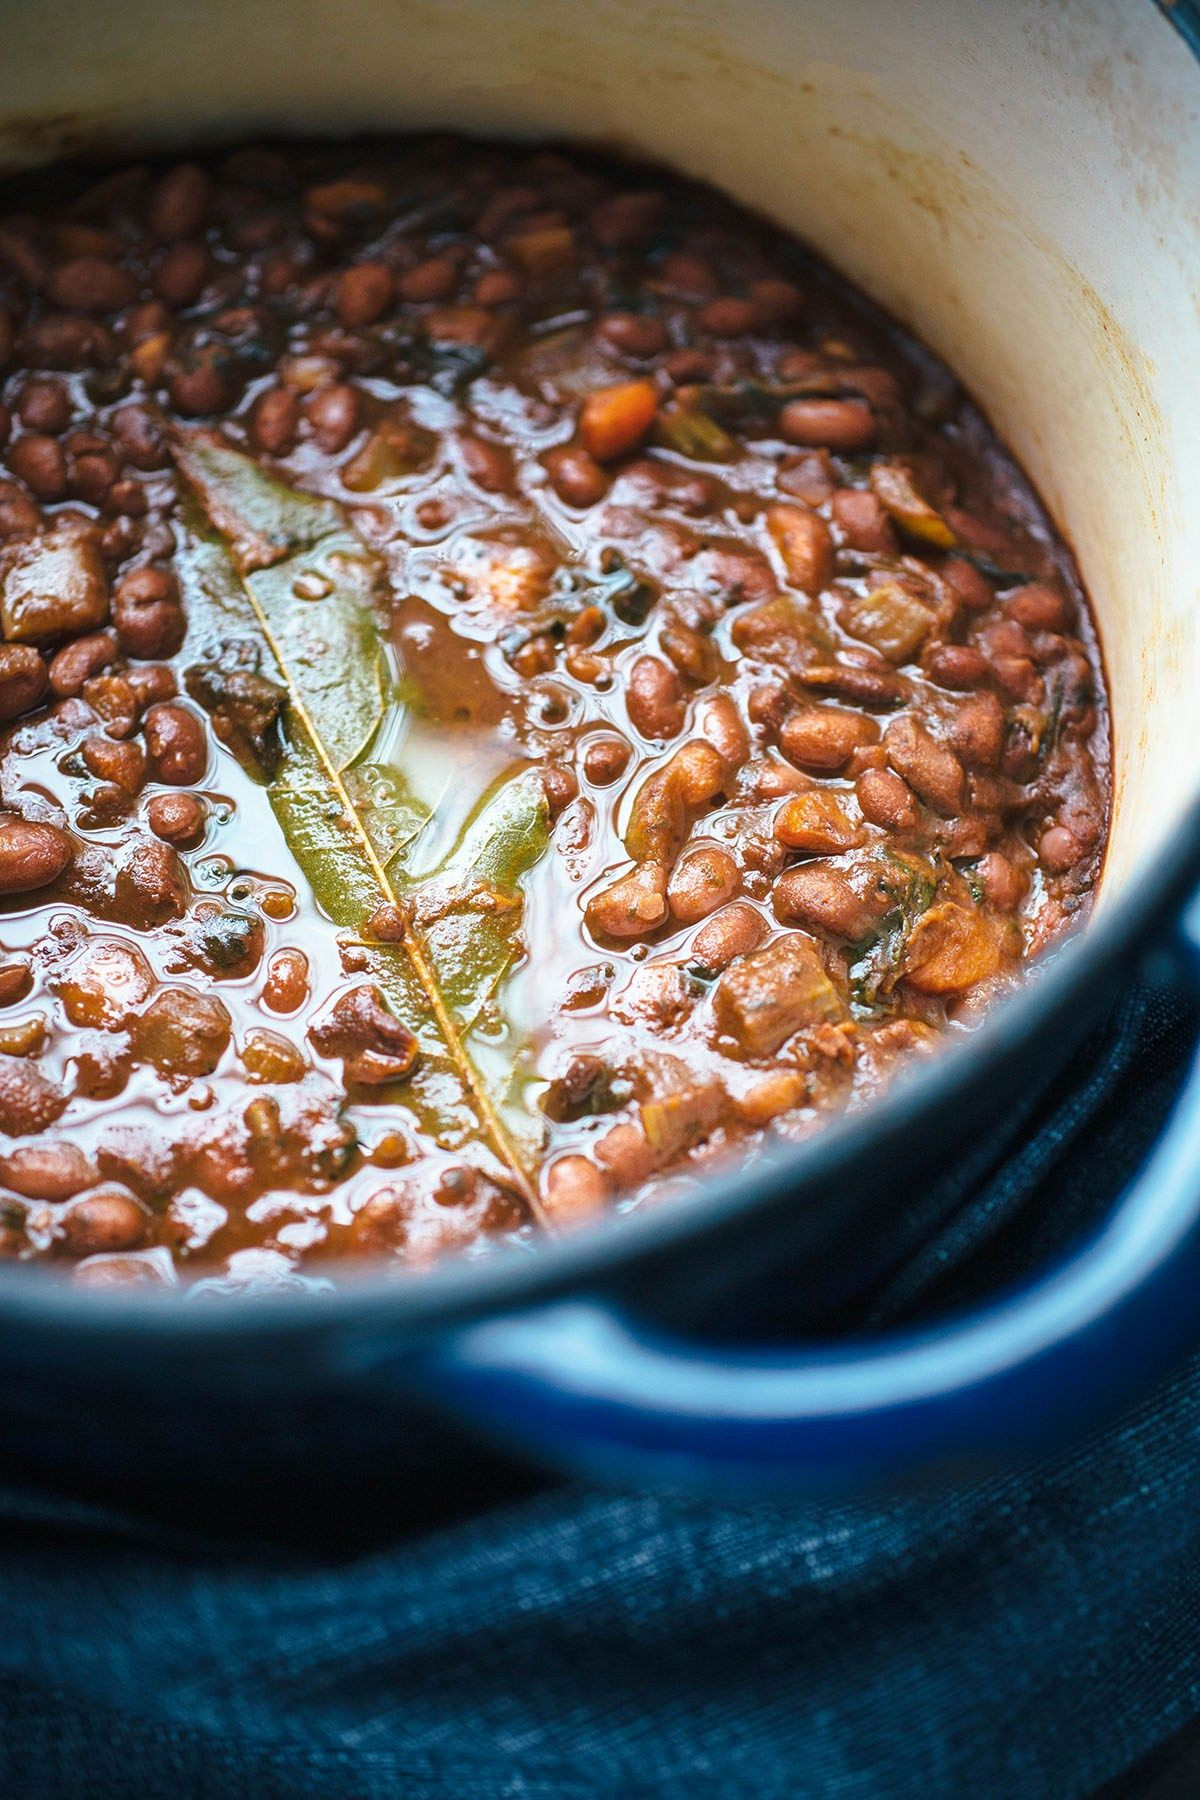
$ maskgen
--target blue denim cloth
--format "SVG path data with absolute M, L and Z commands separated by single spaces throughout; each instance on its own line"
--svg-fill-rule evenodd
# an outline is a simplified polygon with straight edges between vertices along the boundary
M 294 1494 L 248 1494 L 236 1513 L 48 1493 L 12 1475 L 0 1481 L 0 1795 L 154 1800 L 465 1796 L 891 1797 L 1084 1795 L 1131 1764 L 1200 1710 L 1197 1560 L 1200 1549 L 1200 1359 L 1104 1434 L 1047 1464 L 951 1493 L 834 1509 L 763 1503 L 741 1508 L 552 1485 L 489 1459 L 441 1493 L 349 1495 L 331 1517 Z M 881 1322 L 967 1299 L 1036 1265 L 1104 1209 L 1162 1125 L 1192 1030 L 1168 996 L 1139 994 L 1121 1008 L 1012 1151 L 979 1177 L 971 1205 L 869 1304 Z

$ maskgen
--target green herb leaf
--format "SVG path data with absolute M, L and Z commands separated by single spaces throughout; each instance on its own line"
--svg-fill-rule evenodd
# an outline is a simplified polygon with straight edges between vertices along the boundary
M 421 1046 L 423 1060 L 402 1097 L 443 1140 L 447 1097 L 460 1133 L 464 1104 L 536 1216 L 537 1202 L 507 1101 L 512 1078 L 483 1077 L 466 1043 L 518 953 L 523 901 L 519 883 L 548 843 L 547 808 L 540 781 L 532 774 L 508 781 L 484 801 L 455 850 L 431 876 L 416 882 L 397 872 L 397 852 L 427 824 L 430 814 L 407 790 L 401 773 L 369 760 L 397 695 L 377 621 L 383 578 L 382 561 L 348 529 L 340 508 L 284 487 L 247 456 L 204 431 L 180 438 L 177 458 L 213 531 L 191 519 L 181 557 L 191 629 L 202 628 L 213 660 L 188 673 L 189 692 L 218 695 L 213 714 L 230 746 L 253 744 L 253 731 L 231 711 L 249 682 L 260 728 L 267 692 L 278 692 L 282 736 L 277 759 L 258 764 L 280 827 L 319 904 L 334 923 L 360 935 L 379 905 L 401 906 L 413 920 L 402 944 L 366 944 L 371 974 Z

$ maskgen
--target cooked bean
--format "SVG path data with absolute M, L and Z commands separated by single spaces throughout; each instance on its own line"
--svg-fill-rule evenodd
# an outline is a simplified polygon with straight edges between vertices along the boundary
M 994 596 L 986 578 L 971 562 L 959 557 L 950 557 L 943 563 L 941 571 L 943 579 L 950 587 L 957 601 L 970 612 L 983 612 L 992 605 Z
M 864 770 L 856 781 L 856 793 L 861 811 L 866 819 L 880 828 L 892 831 L 905 831 L 913 829 L 919 821 L 914 797 L 906 782 L 890 768 Z
M 0 1159 L 0 1177 L 7 1187 L 26 1198 L 60 1204 L 96 1182 L 96 1171 L 84 1152 L 76 1146 L 65 1143 L 17 1145 Z
M 59 1222 L 55 1235 L 67 1254 L 79 1257 L 134 1249 L 144 1241 L 149 1232 L 150 1216 L 146 1208 L 127 1190 L 114 1183 L 105 1183 L 78 1197 L 67 1209 Z
M 197 301 L 207 285 L 212 269 L 208 251 L 201 242 L 176 242 L 164 255 L 154 275 L 153 286 L 157 297 L 173 306 L 182 307 L 190 306 Z
M 728 769 L 735 770 L 743 766 L 750 755 L 749 734 L 734 699 L 726 692 L 705 697 L 698 707 L 696 721 L 699 732 L 717 751 Z
M 589 228 L 597 243 L 608 249 L 637 247 L 648 242 L 657 231 L 666 209 L 666 197 L 658 190 L 639 190 L 614 195 L 598 204 L 590 213 L 588 221 Z
M 39 500 L 52 502 L 62 499 L 66 495 L 69 478 L 69 467 L 65 451 L 55 438 L 39 433 L 26 433 L 10 446 L 7 453 L 7 463 L 12 474 L 22 481 Z
M 309 994 L 309 965 L 307 956 L 299 949 L 283 949 L 274 953 L 269 960 L 263 990 L 263 1002 L 271 1011 L 282 1014 L 296 1012 L 306 1001 Z
M 1062 824 L 1054 824 L 1043 832 L 1038 842 L 1038 855 L 1043 867 L 1053 875 L 1065 873 L 1079 861 L 1082 853 L 1081 846 L 1072 832 Z
M 804 446 L 823 447 L 835 452 L 852 453 L 866 448 L 874 441 L 877 429 L 874 415 L 869 407 L 856 400 L 810 399 L 794 399 L 785 403 L 779 414 L 779 431 L 788 442 Z
M 128 404 L 118 409 L 111 421 L 114 441 L 127 462 L 144 471 L 153 471 L 166 467 L 169 457 L 160 423 L 146 407 L 136 404 Z
M 929 677 L 940 685 L 951 689 L 968 690 L 975 687 L 985 678 L 988 668 L 987 660 L 977 646 L 942 643 L 928 646 L 922 657 L 922 666 Z
M 631 752 L 630 747 L 623 739 L 613 736 L 593 740 L 586 748 L 583 763 L 584 774 L 589 781 L 598 786 L 608 786 L 620 778 L 628 764 Z
M 348 383 L 334 383 L 320 389 L 306 402 L 304 412 L 319 447 L 328 454 L 335 454 L 346 448 L 361 427 L 361 406 L 358 391 Z
M 543 1210 L 551 1224 L 561 1228 L 583 1222 L 603 1210 L 609 1196 L 609 1183 L 602 1171 L 592 1162 L 579 1154 L 558 1158 L 546 1166 L 542 1173 L 540 1198 Z
M 47 285 L 47 295 L 52 302 L 67 311 L 89 313 L 112 313 L 130 305 L 137 296 L 137 282 L 131 274 L 110 261 L 94 256 L 79 256 L 60 264 L 51 272 Z
M 766 519 L 768 529 L 776 543 L 790 583 L 808 595 L 816 595 L 829 585 L 833 574 L 833 545 L 828 526 L 818 514 L 798 507 L 779 503 L 767 508 Z
M 580 446 L 564 446 L 547 453 L 545 461 L 551 483 L 559 497 L 568 505 L 584 508 L 597 504 L 607 492 L 610 478 L 593 456 Z
M 842 543 L 851 548 L 869 553 L 885 553 L 895 548 L 895 535 L 890 519 L 877 496 L 870 490 L 843 488 L 833 494 L 831 506 L 832 517 Z
M 1028 630 L 1060 632 L 1070 629 L 1074 615 L 1074 607 L 1061 591 L 1043 582 L 1035 582 L 1018 589 L 1007 597 L 1005 608 L 1010 617 Z
M 173 655 L 182 645 L 186 626 L 177 578 L 171 570 L 153 566 L 144 566 L 130 572 L 117 584 L 113 594 L 113 618 L 121 648 L 130 655 L 148 660 Z
M 91 632 L 63 646 L 50 662 L 50 685 L 60 700 L 82 693 L 86 682 L 108 668 L 117 654 L 117 633 L 109 632 Z
M 993 768 L 999 763 L 1005 740 L 1005 715 L 999 700 L 992 693 L 981 693 L 960 706 L 950 726 L 950 742 L 960 758 L 969 768 Z
M 493 269 L 486 272 L 479 277 L 474 290 L 475 305 L 489 309 L 510 304 L 520 299 L 523 291 L 521 278 L 515 271 L 504 269 Z
M 47 668 L 42 656 L 32 645 L 0 645 L 0 722 L 15 719 L 38 704 L 46 694 L 48 683 Z
M 5 815 L 0 820 L 0 895 L 35 891 L 52 883 L 67 869 L 73 858 L 73 845 L 66 833 L 53 825 Z
M 829 863 L 815 861 L 798 865 L 785 871 L 776 882 L 772 895 L 775 911 L 781 920 L 852 942 L 865 938 L 894 903 L 888 895 L 870 891 L 859 893 L 847 872 Z
M 696 967 L 709 974 L 715 974 L 727 967 L 735 958 L 747 954 L 761 943 L 767 932 L 766 920 L 748 903 L 738 901 L 712 916 L 697 934 L 692 943 L 691 958 Z
M 572 771 L 560 765 L 548 764 L 543 766 L 541 776 L 547 800 L 551 822 L 578 796 L 578 782 Z
M 29 432 L 58 435 L 65 431 L 71 422 L 73 408 L 70 396 L 64 384 L 60 381 L 49 378 L 27 380 L 19 390 L 16 399 L 16 414 Z
M 400 274 L 396 284 L 401 299 L 412 304 L 421 304 L 450 299 L 456 293 L 460 278 L 459 266 L 452 258 L 434 255 Z
M 395 282 L 391 271 L 385 264 L 368 262 L 356 265 L 346 270 L 338 280 L 334 304 L 340 322 L 349 329 L 360 329 L 376 323 L 391 307 L 395 294 Z
M 208 745 L 204 725 L 197 715 L 179 703 L 165 702 L 151 706 L 145 717 L 144 728 L 147 749 L 157 779 L 174 786 L 194 786 L 202 779 L 208 764 Z
M 37 528 L 41 519 L 40 510 L 30 496 L 20 490 L 13 482 L 0 481 L 0 539 L 30 536 Z
M 1021 874 L 1009 858 L 997 851 L 990 851 L 982 857 L 977 865 L 977 871 L 987 902 L 1000 911 L 1011 912 L 1016 910 L 1023 895 L 1025 884 Z
M 659 863 L 646 863 L 638 866 L 589 901 L 585 911 L 586 924 L 594 934 L 618 939 L 640 937 L 657 928 L 667 917 L 667 869 Z
M 677 672 L 667 663 L 657 657 L 646 655 L 636 660 L 628 676 L 626 691 L 626 705 L 630 722 L 643 737 L 654 740 L 661 740 L 676 736 L 682 728 L 685 711 L 683 689 Z
M 195 163 L 179 164 L 161 177 L 150 194 L 147 215 L 150 230 L 155 237 L 166 241 L 195 236 L 204 225 L 210 201 L 212 184 L 206 172 Z
M 177 369 L 171 374 L 168 385 L 171 402 L 178 412 L 190 417 L 212 416 L 230 409 L 236 402 L 240 386 L 227 352 L 211 346 L 197 352 L 188 365 Z M 145 369 L 141 374 L 144 380 L 156 379 Z
M 460 438 L 459 446 L 464 468 L 472 480 L 487 492 L 503 493 L 511 490 L 515 478 L 511 453 L 500 443 L 474 435 L 467 434 Z
M 682 924 L 695 924 L 731 900 L 738 890 L 740 879 L 737 864 L 729 853 L 715 846 L 699 846 L 680 857 L 672 872 L 667 891 L 671 912 Z
M 716 336 L 733 337 L 745 335 L 757 329 L 762 321 L 762 315 L 754 300 L 737 296 L 719 296 L 703 304 L 696 317 L 699 328 Z
M 779 736 L 780 746 L 786 756 L 800 768 L 823 772 L 840 770 L 858 748 L 879 741 L 879 728 L 870 717 L 827 705 L 791 714 L 782 725 Z
M 615 312 L 604 315 L 599 324 L 598 332 L 607 344 L 622 354 L 636 360 L 646 360 L 660 353 L 667 347 L 668 337 L 666 328 L 662 320 L 653 315 L 627 312 Z
M 147 806 L 147 821 L 154 834 L 167 843 L 180 848 L 192 845 L 199 840 L 205 827 L 206 815 L 204 804 L 192 794 L 180 793 L 154 795 Z
M 250 414 L 249 430 L 252 441 L 258 449 L 271 456 L 287 456 L 294 447 L 300 423 L 300 404 L 298 394 L 292 389 L 280 385 L 266 390 L 256 398 Z
M 951 816 L 961 811 L 965 801 L 965 783 L 963 767 L 953 751 L 939 742 L 916 720 L 908 715 L 890 721 L 884 735 L 884 743 L 889 763 L 929 805 L 944 816 Z

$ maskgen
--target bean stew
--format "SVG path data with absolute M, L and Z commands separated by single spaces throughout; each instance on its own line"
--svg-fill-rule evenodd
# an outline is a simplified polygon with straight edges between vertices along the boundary
M 8 182 L 0 203 L 0 1254 L 55 1263 L 85 1283 L 290 1283 L 367 1253 L 404 1268 L 686 1192 L 715 1160 L 869 1102 L 896 1069 L 968 1030 L 1032 959 L 1085 918 L 1103 854 L 1109 810 L 1108 726 L 1098 645 L 1076 569 L 1020 472 L 947 370 L 795 242 L 703 186 L 591 154 L 423 140 L 245 148 L 196 160 L 54 170 Z

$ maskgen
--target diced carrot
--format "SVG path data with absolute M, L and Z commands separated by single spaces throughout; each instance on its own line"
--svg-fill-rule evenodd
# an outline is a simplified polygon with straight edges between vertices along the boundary
M 611 460 L 635 448 L 644 438 L 654 421 L 658 410 L 658 391 L 650 380 L 640 380 L 604 387 L 588 395 L 582 408 L 579 425 L 579 437 L 586 450 L 600 462 Z

